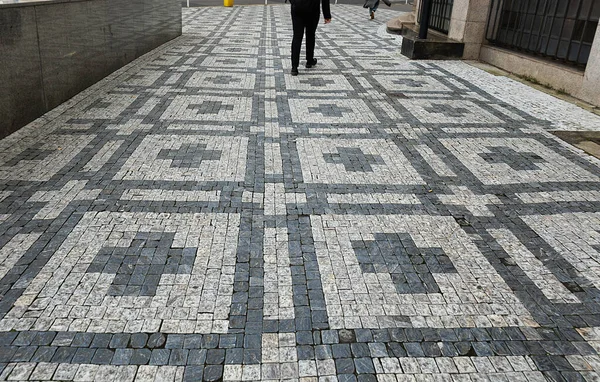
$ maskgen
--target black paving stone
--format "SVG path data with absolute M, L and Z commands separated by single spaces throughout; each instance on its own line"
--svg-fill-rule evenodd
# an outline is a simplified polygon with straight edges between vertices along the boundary
M 52 359 L 53 364 L 54 363 L 70 363 L 73 358 L 78 348 L 62 347 L 57 349 Z
M 171 355 L 171 350 L 167 349 L 153 349 L 151 353 L 151 356 L 149 362 L 150 365 L 168 365 L 169 363 L 169 359 Z M 199 363 L 196 364 L 203 364 L 203 362 Z
M 47 346 L 51 344 L 57 334 L 54 332 L 37 332 L 35 337 L 31 344 L 31 345 L 38 346 Z M 74 339 L 72 345 L 73 346 L 77 346 L 75 343 L 75 339 L 77 338 L 77 334 Z M 89 336 L 93 338 L 93 335 Z M 89 346 L 89 342 L 88 344 L 85 346 Z
M 189 351 L 188 360 L 188 364 L 191 365 L 204 365 L 206 361 L 206 357 L 207 351 L 206 349 L 193 349 Z
M 122 348 L 123 348 L 127 347 L 130 339 L 131 335 L 126 333 L 120 333 L 112 336 L 112 338 L 109 344 L 109 347 L 113 349 Z
M 124 349 L 120 348 L 122 349 L 116 349 L 112 360 L 112 364 L 117 365 L 128 365 L 133 354 L 133 349 Z
M 111 363 L 114 353 L 114 351 L 109 349 L 97 349 L 93 356 L 92 361 L 93 364 L 102 365 L 107 365 Z
M 353 358 L 341 358 L 340 359 L 336 359 L 335 362 L 336 370 L 338 374 L 353 374 L 355 370 Z
M 57 349 L 56 347 L 45 346 L 41 346 L 37 348 L 30 361 L 33 362 L 50 362 L 54 355 Z M 1 353 L 1 347 L 0 349 L 0 355 Z M 4 362 L 3 360 L 2 358 L 2 362 Z M 91 361 L 91 356 L 90 359 Z
M 72 360 L 73 363 L 82 364 L 87 364 L 91 363 L 96 351 L 96 349 L 90 348 L 77 348 L 74 356 Z
M 90 347 L 95 348 L 108 348 L 109 345 L 112 338 L 112 335 L 107 333 L 100 333 L 95 335 L 90 346 Z M 58 339 L 58 334 L 57 337 Z M 56 339 L 55 342 L 56 344 Z
M 354 360 L 356 371 L 359 374 L 371 374 L 375 373 L 375 369 L 371 358 L 355 358 Z
M 359 374 L 357 378 L 357 381 L 360 382 L 376 382 L 377 380 L 376 376 L 373 374 Z
M 17 347 L 7 346 L 4 346 L 0 347 L 0 362 L 5 363 L 11 362 L 10 361 L 17 350 Z
M 229 348 L 226 350 L 225 357 L 225 364 L 242 364 L 243 362 L 243 348 Z M 212 362 L 208 362 L 206 363 L 210 363 Z M 309 358 L 304 358 L 307 359 Z
M 94 333 L 90 333 L 86 332 L 87 333 L 78 332 L 80 333 L 76 333 L 71 344 L 71 346 L 80 347 L 89 347 L 91 344 L 95 336 Z
M 169 360 L 169 365 L 180 366 L 186 365 L 189 352 L 189 350 L 185 349 L 173 349 L 171 352 L 171 356 Z
M 147 343 L 149 337 L 148 334 L 144 333 L 135 333 L 133 334 L 132 334 L 129 342 L 129 346 L 135 349 L 140 349 L 145 347 Z
M 209 365 L 204 368 L 203 380 L 206 381 L 220 381 L 223 375 L 223 366 L 221 365 Z
M 203 366 L 186 366 L 185 369 L 183 378 L 184 382 L 195 382 L 202 381 L 204 368 Z
M 160 348 L 164 346 L 166 342 L 166 336 L 162 333 L 151 333 L 148 339 L 146 346 L 151 349 L 158 348 Z
M 131 364 L 136 365 L 145 365 L 149 363 L 151 357 L 152 351 L 148 349 L 134 349 L 133 353 L 131 357 Z
M 350 358 L 351 356 L 350 344 L 333 344 L 335 345 L 331 345 L 332 353 L 334 358 Z
M 18 347 L 16 351 L 13 355 L 11 359 L 12 362 L 29 362 L 37 350 L 38 348 L 35 346 L 27 346 L 23 347 Z

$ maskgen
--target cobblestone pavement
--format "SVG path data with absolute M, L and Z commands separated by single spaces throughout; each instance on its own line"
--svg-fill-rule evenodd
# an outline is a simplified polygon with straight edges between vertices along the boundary
M 395 14 L 383 8 L 373 22 L 362 7 L 334 6 L 334 22 L 318 30 L 317 67 L 289 76 L 290 19 L 287 6 L 184 9 L 185 35 L 140 58 L 0 143 L 0 380 L 144 381 L 287 380 L 318 381 L 562 381 L 599 380 L 600 363 L 600 184 L 598 162 L 553 137 L 548 131 L 600 129 L 599 117 L 503 77 L 496 77 L 462 62 L 409 62 L 398 55 L 398 38 L 384 33 L 384 21 Z

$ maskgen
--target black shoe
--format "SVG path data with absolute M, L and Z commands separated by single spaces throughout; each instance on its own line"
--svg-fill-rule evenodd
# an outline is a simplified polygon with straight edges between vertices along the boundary
M 297 68 L 292 68 L 291 71 L 291 75 L 293 76 L 297 76 L 299 73 Z
M 305 67 L 307 68 L 311 68 L 317 64 L 317 60 L 316 58 L 311 61 L 313 62 L 308 62 L 307 60 Z

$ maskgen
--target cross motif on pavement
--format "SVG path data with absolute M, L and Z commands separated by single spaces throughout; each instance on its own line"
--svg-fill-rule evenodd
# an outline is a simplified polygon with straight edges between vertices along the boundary
M 540 168 L 534 163 L 545 163 L 546 161 L 538 155 L 532 152 L 518 152 L 509 147 L 487 147 L 488 153 L 479 153 L 479 156 L 489 163 L 503 163 L 515 170 L 537 170 Z
M 201 143 L 199 144 L 182 144 L 180 148 L 176 149 L 161 149 L 156 159 L 170 160 L 172 161 L 170 167 L 191 168 L 199 168 L 203 161 L 220 160 L 222 154 L 222 150 L 206 150 L 207 145 Z
M 114 274 L 115 276 L 108 290 L 107 294 L 111 296 L 155 296 L 162 274 L 191 274 L 196 255 L 196 248 L 171 248 L 175 233 L 157 232 L 138 232 L 129 247 L 102 247 L 88 267 L 85 273 L 93 273 Z
M 218 59 L 214 61 L 225 65 L 234 65 L 239 63 L 243 61 L 242 60 L 227 58 L 223 59 Z
M 441 113 L 449 117 L 462 117 L 471 113 L 468 109 L 460 107 L 454 107 L 450 105 L 436 103 L 432 103 L 430 107 L 424 107 L 425 110 L 431 113 Z
M 400 85 L 406 85 L 406 86 L 415 88 L 416 87 L 422 87 L 424 82 L 422 81 L 418 81 L 413 79 L 407 78 L 401 78 L 403 79 L 398 79 L 391 81 L 395 84 Z
M 319 113 L 327 117 L 341 117 L 348 112 L 352 112 L 352 109 L 343 107 L 333 104 L 319 104 L 319 107 L 309 107 L 308 109 L 309 113 Z
M 440 293 L 439 287 L 432 274 L 439 273 L 457 273 L 456 269 L 448 257 L 441 248 L 418 248 L 409 234 L 378 233 L 374 235 L 375 240 L 362 241 L 358 240 L 351 242 L 359 264 L 363 273 L 389 273 L 398 293 L 403 294 L 428 293 Z
M 337 153 L 323 153 L 324 158 L 327 163 L 341 164 L 344 165 L 345 170 L 351 172 L 373 172 L 373 169 L 371 165 L 384 165 L 385 163 L 382 158 L 378 155 L 364 154 L 361 148 L 351 147 L 337 147 Z
M 240 82 L 240 80 L 239 79 L 235 79 L 231 76 L 223 75 L 218 75 L 212 78 L 209 78 L 210 81 L 215 84 L 223 84 L 227 85 L 227 84 Z
M 226 110 L 230 111 L 234 109 L 234 106 L 225 104 L 225 105 L 220 101 L 204 101 L 200 104 L 189 104 L 187 108 L 193 110 L 197 110 L 201 114 L 218 114 L 222 110 Z
M 320 77 L 314 77 L 306 79 L 301 79 L 299 82 L 303 84 L 308 84 L 315 87 L 324 87 L 328 85 L 326 84 L 334 84 L 334 80 L 326 80 Z
M 376 61 L 378 62 L 373 62 L 372 65 L 375 66 L 383 67 L 387 67 L 393 64 L 393 62 L 385 61 Z

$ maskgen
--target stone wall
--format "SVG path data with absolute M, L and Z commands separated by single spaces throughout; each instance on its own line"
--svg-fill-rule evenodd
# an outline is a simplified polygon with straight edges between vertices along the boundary
M 176 0 L 74 0 L 69 1 L 51 0 L 26 3 L 0 4 L 0 138 L 10 134 L 136 58 L 182 34 L 181 3 Z

